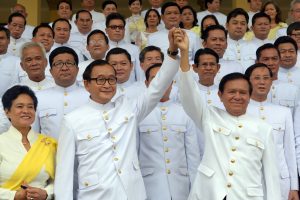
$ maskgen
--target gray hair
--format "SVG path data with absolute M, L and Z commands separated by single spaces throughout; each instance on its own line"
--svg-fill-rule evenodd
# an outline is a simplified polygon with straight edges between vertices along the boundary
M 22 61 L 23 59 L 24 54 L 23 56 L 23 54 L 25 50 L 29 48 L 36 47 L 40 48 L 40 49 L 42 52 L 43 58 L 47 59 L 46 56 L 46 51 L 44 47 L 41 43 L 37 42 L 27 42 L 23 44 L 20 50 L 20 56 Z

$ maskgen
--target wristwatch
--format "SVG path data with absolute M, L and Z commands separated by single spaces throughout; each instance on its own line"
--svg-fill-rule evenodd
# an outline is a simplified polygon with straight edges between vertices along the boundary
M 172 52 L 168 49 L 170 48 L 167 49 L 167 54 L 172 56 L 176 56 L 178 54 L 178 50 Z

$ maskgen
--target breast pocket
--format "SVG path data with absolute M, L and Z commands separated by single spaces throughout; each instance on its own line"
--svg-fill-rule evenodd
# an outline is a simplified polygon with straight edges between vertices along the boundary
M 142 137 L 146 137 L 150 136 L 154 134 L 157 134 L 159 132 L 160 128 L 159 126 L 151 125 L 140 125 L 139 128 L 140 136 Z
M 260 160 L 263 154 L 264 148 L 265 148 L 263 142 L 256 138 L 247 138 L 246 141 L 250 155 L 253 155 L 253 158 L 255 158 L 259 160 Z
M 79 181 L 78 181 L 79 186 L 79 190 L 86 190 L 96 185 L 100 182 L 99 179 L 98 175 L 95 173 L 96 174 L 87 175 L 83 175 L 79 176 Z
M 107 140 L 106 135 L 104 134 L 101 135 L 101 134 L 100 130 L 96 129 L 91 129 L 93 130 L 86 130 L 82 131 L 77 134 L 77 154 L 79 155 L 86 154 L 98 147 L 102 144 L 106 142 L 104 141 Z
M 282 99 L 280 100 L 279 101 L 279 105 L 284 106 L 290 108 L 294 108 L 296 104 L 294 100 Z
M 214 132 L 214 133 L 223 135 L 227 136 L 231 134 L 231 130 L 223 126 L 215 124 L 214 125 L 213 123 L 212 128 Z
M 205 175 L 206 176 L 210 178 L 215 174 L 215 171 L 206 166 L 202 164 L 200 164 L 198 168 L 198 172 L 200 172 L 200 173 Z
M 53 118 L 57 116 L 57 110 L 54 108 L 49 108 L 47 109 L 40 110 L 38 115 L 40 120 L 40 127 L 41 125 L 42 129 L 44 129 L 49 126 L 54 125 L 49 122 L 49 121 L 54 119 Z
M 283 146 L 284 138 L 285 128 L 284 124 L 280 123 L 274 123 L 272 124 L 273 130 L 273 135 L 275 144 L 278 145 Z
M 169 128 L 171 132 L 175 134 L 180 136 L 186 133 L 187 130 L 185 126 L 183 125 L 169 125 Z

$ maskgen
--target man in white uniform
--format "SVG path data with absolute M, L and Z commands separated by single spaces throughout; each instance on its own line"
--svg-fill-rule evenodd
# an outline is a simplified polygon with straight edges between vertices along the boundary
M 10 55 L 7 51 L 9 43 L 10 43 L 10 33 L 8 29 L 4 27 L 0 27 L 0 78 L 1 82 L 0 87 L 0 97 L 2 97 L 2 96 L 7 89 L 18 82 L 18 78 L 17 73 L 18 75 L 17 61 L 19 61 L 19 58 L 15 56 Z
M 249 9 L 248 13 L 249 17 L 248 27 L 250 28 L 252 25 L 252 19 L 254 15 L 255 14 L 259 12 L 260 12 L 260 10 L 262 6 L 262 0 L 247 0 L 249 4 Z
M 218 94 L 225 107 L 226 111 L 220 109 L 213 106 L 206 106 L 198 90 L 193 89 L 198 86 L 191 74 L 187 55 L 181 55 L 180 90 L 182 104 L 186 112 L 194 121 L 201 130 L 205 139 L 205 145 L 204 154 L 197 173 L 192 190 L 188 200 L 220 200 L 224 199 L 271 200 L 280 200 L 280 193 L 279 172 L 275 164 L 275 146 L 273 141 L 272 130 L 271 126 L 260 120 L 245 114 L 250 97 L 251 91 L 251 85 L 248 80 L 243 74 L 237 73 L 227 74 L 220 83 Z
M 162 200 L 183 199 L 187 199 L 200 161 L 200 152 L 197 138 L 199 134 L 198 130 L 190 118 L 185 113 L 181 105 L 178 104 L 171 101 L 169 97 L 172 88 L 171 84 L 158 104 L 150 114 L 139 124 L 138 147 L 138 154 L 148 199 Z M 146 85 L 148 86 L 159 71 L 161 64 L 156 64 L 147 69 L 146 74 Z
M 124 38 L 125 34 L 125 27 L 126 23 L 124 18 L 121 14 L 117 13 L 112 13 L 106 17 L 106 28 L 105 30 L 107 35 L 109 39 L 109 48 L 111 49 L 117 47 L 119 47 L 125 49 L 130 53 L 133 65 L 133 67 L 132 76 L 130 77 L 131 81 L 135 81 L 140 80 L 139 74 L 141 74 L 142 69 L 141 71 L 139 60 L 138 58 L 139 54 L 139 49 L 137 46 L 130 43 L 126 42 Z
M 87 49 L 89 53 L 91 58 L 85 61 L 79 63 L 78 68 L 79 66 L 79 71 L 77 76 L 77 80 L 83 87 L 83 79 L 82 77 L 83 73 L 88 65 L 93 61 L 99 59 L 105 59 L 106 52 L 108 51 L 109 47 L 109 42 L 108 38 L 104 32 L 100 30 L 94 30 L 87 36 L 87 40 L 86 49 Z
M 293 111 L 298 106 L 300 94 L 300 89 L 296 86 L 290 83 L 284 82 L 278 80 L 278 75 L 280 58 L 278 49 L 272 44 L 271 43 L 267 43 L 257 49 L 256 54 L 256 62 L 262 63 L 267 65 L 270 69 L 272 72 L 272 85 L 268 95 L 268 101 L 278 105 L 284 106 L 289 108 Z
M 146 196 L 143 182 L 139 166 L 136 148 L 136 133 L 138 123 L 144 119 L 154 108 L 171 82 L 178 69 L 178 61 L 168 55 L 160 71 L 150 85 L 146 91 L 133 101 L 128 99 L 121 94 L 116 94 L 116 86 L 117 80 L 114 68 L 105 61 L 101 60 L 97 60 L 91 63 L 86 69 L 83 76 L 86 90 L 90 93 L 90 100 L 87 104 L 65 116 L 60 135 L 57 156 L 57 162 L 54 193 L 57 200 L 87 199 L 124 200 L 145 200 Z M 172 29 L 170 32 L 170 51 L 176 51 L 179 46 L 181 53 L 187 53 L 188 45 L 186 42 L 187 38 L 186 34 L 180 29 Z
M 207 104 L 208 105 L 212 105 L 223 109 L 223 105 L 220 101 L 220 99 L 218 95 L 218 87 L 214 82 L 215 77 L 220 69 L 219 58 L 217 53 L 211 49 L 207 48 L 203 49 L 200 49 L 196 52 L 193 67 L 193 71 L 197 74 L 199 79 L 197 84 L 201 95 L 203 99 Z
M 92 16 L 90 12 L 86 10 L 79 10 L 76 14 L 76 18 L 75 23 L 77 27 L 78 31 L 70 35 L 69 43 L 72 47 L 76 47 L 81 53 L 85 58 L 84 60 L 90 59 L 89 54 L 85 47 L 86 47 L 87 39 L 88 34 L 91 32 L 92 28 L 93 21 Z
M 204 2 L 206 10 L 201 12 L 198 12 L 197 15 L 198 22 L 201 23 L 203 18 L 207 15 L 214 15 L 217 19 L 220 25 L 225 26 L 226 22 L 226 15 L 222 14 L 224 13 L 219 12 L 221 4 L 221 0 L 205 0 Z
M 253 87 L 253 91 L 251 95 L 251 99 L 249 105 L 246 112 L 263 120 L 271 125 L 274 131 L 272 131 L 275 144 L 276 159 L 276 163 L 280 173 L 281 197 L 282 200 L 292 199 L 295 200 L 299 200 L 298 193 L 298 178 L 296 158 L 295 149 L 295 142 L 294 135 L 293 122 L 292 115 L 290 109 L 277 105 L 271 103 L 267 101 L 267 97 L 272 83 L 272 71 L 264 64 L 260 63 L 256 63 L 248 68 L 245 73 L 246 77 L 248 77 Z
M 300 22 L 293 22 L 295 23 L 290 24 L 287 29 L 287 35 L 294 39 L 296 41 L 298 49 L 297 54 L 297 60 L 296 67 L 300 68 L 300 51 L 299 53 L 300 49 Z
M 26 13 L 26 9 L 22 4 L 18 4 L 18 3 L 14 5 L 11 9 L 11 13 L 18 13 L 22 14 L 25 18 L 26 19 L 28 15 L 27 11 Z M 29 41 L 32 37 L 32 32 L 34 28 L 35 27 L 27 24 L 25 25 L 25 29 L 23 33 L 22 32 L 22 37 L 28 39 Z
M 228 32 L 228 36 L 227 41 L 228 45 L 225 52 L 223 56 L 225 60 L 234 60 L 240 63 L 241 63 L 243 52 L 241 52 L 242 48 L 242 47 L 246 45 L 246 41 L 243 38 L 247 30 L 247 26 L 249 19 L 248 15 L 244 9 L 240 8 L 236 8 L 229 13 L 227 17 L 226 28 Z
M 297 44 L 295 40 L 288 36 L 282 36 L 277 39 L 276 40 L 274 44 L 277 49 L 279 50 L 280 56 L 280 66 L 278 74 L 278 79 L 283 82 L 287 82 L 295 85 L 300 88 L 300 78 L 299 80 L 300 74 L 300 68 L 296 67 L 295 65 L 297 62 L 297 53 L 298 49 Z
M 49 59 L 50 67 L 51 65 L 50 71 L 52 75 L 55 82 L 55 86 L 39 92 L 36 94 L 39 102 L 38 107 L 36 113 L 36 118 L 33 127 L 37 132 L 45 134 L 57 139 L 59 136 L 59 132 L 64 115 L 69 113 L 87 102 L 89 96 L 85 89 L 76 82 L 76 78 L 78 71 L 78 58 L 75 51 L 68 47 L 59 47 L 51 52 Z
M 246 44 L 242 46 L 241 52 L 243 52 L 241 61 L 245 71 L 250 65 L 251 65 L 255 63 L 256 56 L 255 55 L 257 48 L 267 43 L 273 43 L 274 41 L 268 39 L 268 35 L 270 31 L 271 27 L 271 19 L 268 15 L 263 12 L 259 12 L 254 15 L 252 19 L 252 32 L 248 32 L 245 34 L 245 38 L 248 42 Z
M 233 72 L 240 72 L 240 73 L 244 72 L 242 65 L 238 62 L 234 60 L 227 60 L 223 59 L 223 57 L 227 47 L 227 32 L 223 26 L 219 25 L 212 25 L 206 28 L 202 36 L 203 41 L 203 45 L 205 48 L 209 48 L 215 51 L 218 55 L 220 60 L 219 59 L 220 68 L 215 78 L 214 82 L 218 85 L 223 76 Z
M 9 29 L 10 33 L 10 43 L 8 47 L 8 52 L 13 55 L 21 57 L 20 56 L 20 49 L 23 44 L 29 41 L 28 39 L 22 37 L 22 35 L 25 29 L 26 21 L 25 17 L 22 14 L 18 13 L 12 13 L 8 18 L 8 23 L 7 28 Z
M 162 7 L 162 13 L 161 18 L 165 25 L 165 29 L 161 30 L 158 31 L 149 35 L 148 40 L 148 46 L 153 45 L 151 46 L 156 46 L 160 48 L 164 54 L 167 54 L 168 44 L 168 30 L 169 30 L 173 27 L 179 27 L 180 19 L 181 21 L 180 14 L 180 7 L 174 2 L 166 2 Z M 189 47 L 189 56 L 190 64 L 191 62 L 192 64 L 195 53 L 200 46 L 200 42 L 199 37 L 193 32 L 189 30 L 186 30 L 187 35 L 188 34 L 190 46 Z

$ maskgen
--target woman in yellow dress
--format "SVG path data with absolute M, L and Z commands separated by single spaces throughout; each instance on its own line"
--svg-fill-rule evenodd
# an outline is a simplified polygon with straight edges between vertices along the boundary
M 266 13 L 266 14 L 270 16 L 271 20 L 271 29 L 268 35 L 268 39 L 275 40 L 277 37 L 277 31 L 282 28 L 286 28 L 288 25 L 282 21 L 281 16 L 281 11 L 279 7 L 275 2 L 271 1 L 267 1 L 262 7 L 261 11 Z
M 37 105 L 37 99 L 33 91 L 26 86 L 22 86 L 16 85 L 6 91 L 2 97 L 2 103 L 6 114 L 11 123 L 11 126 L 8 131 L 1 134 L 0 137 L 0 199 L 11 200 L 40 200 L 53 199 L 53 187 L 55 163 L 56 145 L 56 141 L 51 138 L 35 132 L 30 128 L 35 119 L 35 113 Z
M 190 30 L 195 33 L 199 36 L 200 36 L 200 27 L 198 25 L 198 21 L 196 11 L 190 6 L 189 5 L 182 7 L 180 10 L 181 16 L 181 20 L 180 25 L 179 23 L 180 28 L 184 28 L 185 29 Z
M 144 21 L 146 28 L 146 30 L 144 31 L 139 32 L 139 33 L 136 39 L 136 45 L 140 47 L 141 50 L 147 45 L 148 41 L 148 36 L 153 33 L 158 31 L 158 28 L 157 28 L 160 23 L 161 18 L 159 12 L 155 9 L 150 9 L 146 12 L 145 16 Z

